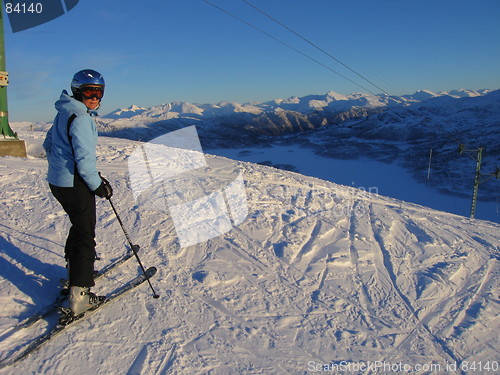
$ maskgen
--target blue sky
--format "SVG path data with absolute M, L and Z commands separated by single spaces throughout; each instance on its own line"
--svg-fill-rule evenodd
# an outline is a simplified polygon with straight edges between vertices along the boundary
M 54 103 L 63 89 L 68 89 L 73 74 L 80 69 L 91 68 L 102 72 L 108 85 L 100 112 L 106 114 L 116 109 L 134 104 L 147 107 L 174 101 L 186 101 L 194 103 L 216 103 L 221 101 L 248 102 L 325 93 L 330 90 L 345 94 L 370 91 L 380 93 L 378 89 L 251 7 L 242 0 L 209 0 L 213 3 L 354 81 L 357 85 L 202 0 L 80 0 L 79 4 L 65 15 L 29 30 L 13 33 L 7 20 L 5 26 L 6 60 L 10 83 L 8 90 L 10 121 L 51 121 L 55 114 Z M 500 0 L 248 0 L 254 5 L 317 45 L 392 95 L 410 94 L 419 89 L 427 89 L 435 92 L 461 88 L 478 89 L 485 88 L 500 89 Z

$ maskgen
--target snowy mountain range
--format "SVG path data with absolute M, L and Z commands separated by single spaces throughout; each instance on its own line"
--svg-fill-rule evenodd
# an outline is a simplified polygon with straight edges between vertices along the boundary
M 483 96 L 492 91 L 487 89 L 477 91 L 461 89 L 447 92 L 434 93 L 427 90 L 418 90 L 415 94 L 399 96 L 356 94 L 345 95 L 330 91 L 324 95 L 310 95 L 303 97 L 291 97 L 287 99 L 280 99 L 259 103 L 248 103 L 242 104 L 231 102 L 221 102 L 217 104 L 193 104 L 185 102 L 175 102 L 148 108 L 131 105 L 130 107 L 116 110 L 103 117 L 107 119 L 117 119 L 130 118 L 141 115 L 142 118 L 159 118 L 164 119 L 177 118 L 190 115 L 209 117 L 226 116 L 237 113 L 248 113 L 256 115 L 277 110 L 294 111 L 302 113 L 308 113 L 312 111 L 338 112 L 347 110 L 353 107 L 361 107 L 374 108 L 392 106 L 403 106 L 437 97 L 458 98 L 465 98 Z
M 383 373 L 448 374 L 497 373 L 498 369 L 499 270 L 500 224 L 458 216 L 362 190 L 270 167 L 207 155 L 206 178 L 215 181 L 235 169 L 243 174 L 249 211 L 246 220 L 229 232 L 193 246 L 181 247 L 170 214 L 134 201 L 127 160 L 146 143 L 101 136 L 97 152 L 98 167 L 114 187 L 113 201 L 133 242 L 139 244 L 141 260 L 147 266 L 157 266 L 158 274 L 151 280 L 160 297 L 154 300 L 146 284 L 100 309 L 91 316 L 75 324 L 18 364 L 0 369 L 0 374 L 64 374 L 71 375 L 110 374 L 149 375 L 206 374 L 223 375 L 244 374 Z M 12 326 L 38 311 L 59 295 L 59 279 L 65 277 L 64 242 L 71 223 L 50 193 L 44 177 L 48 165 L 40 150 L 46 131 L 28 123 L 15 126 L 28 145 L 28 158 L 0 157 L 0 300 L 0 366 L 53 324 L 58 316 L 49 315 L 34 326 L 14 331 Z M 96 266 L 99 270 L 124 253 L 127 243 L 108 201 L 98 198 L 96 240 L 99 257 Z M 107 295 L 141 272 L 133 258 L 96 283 L 95 293 Z M 194 180 L 184 182 L 185 192 L 201 188 L 206 195 L 213 193 L 211 185 L 200 185 Z
M 241 104 L 230 102 L 223 102 L 216 104 L 194 104 L 183 102 L 175 102 L 147 108 L 135 106 L 115 111 L 101 118 L 100 132 L 110 136 L 147 141 L 170 131 L 192 125 L 196 125 L 204 149 L 208 151 L 249 147 L 269 147 L 273 145 L 292 145 L 313 150 L 316 154 L 335 159 L 369 159 L 402 166 L 419 181 L 430 185 L 439 191 L 464 197 L 471 195 L 475 166 L 474 162 L 457 152 L 459 144 L 464 144 L 469 151 L 483 147 L 482 172 L 491 174 L 500 163 L 500 90 L 471 90 L 462 89 L 435 93 L 427 90 L 420 90 L 411 95 L 396 96 L 359 94 L 343 95 L 331 91 L 323 95 L 312 95 L 254 103 Z M 493 179 L 480 184 L 479 198 L 485 201 L 498 201 L 498 182 Z M 428 179 L 430 165 L 432 178 Z M 476 158 L 472 152 L 468 155 Z

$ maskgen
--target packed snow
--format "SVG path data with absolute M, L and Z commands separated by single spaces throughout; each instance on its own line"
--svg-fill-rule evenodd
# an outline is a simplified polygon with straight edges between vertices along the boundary
M 202 172 L 211 180 L 242 173 L 249 207 L 247 219 L 227 233 L 192 246 L 181 247 L 170 214 L 135 201 L 129 177 L 128 158 L 143 142 L 100 136 L 98 151 L 98 167 L 114 187 L 113 201 L 134 243 L 141 245 L 140 257 L 145 266 L 156 266 L 159 273 L 151 280 L 161 298 L 155 300 L 145 284 L 70 328 L 18 364 L 0 369 L 0 374 L 221 374 L 404 373 L 433 374 L 498 373 L 499 274 L 500 224 L 471 219 L 390 198 L 366 189 L 360 189 L 265 166 L 205 154 L 210 167 Z M 53 300 L 59 293 L 59 279 L 66 276 L 63 248 L 69 224 L 65 214 L 50 194 L 45 179 L 47 164 L 40 149 L 45 133 L 27 124 L 15 128 L 27 143 L 29 158 L 0 157 L 0 201 L 2 206 L 0 226 L 0 360 L 7 360 L 54 321 L 52 316 L 35 327 L 13 332 L 11 327 Z M 97 250 L 101 259 L 95 265 L 100 269 L 126 251 L 126 241 L 107 200 L 98 200 Z M 140 272 L 134 258 L 98 282 L 94 290 L 101 295 L 109 293 Z M 213 184 L 206 184 L 206 194 L 212 193 Z M 186 192 L 191 188 L 189 181 L 183 181 Z

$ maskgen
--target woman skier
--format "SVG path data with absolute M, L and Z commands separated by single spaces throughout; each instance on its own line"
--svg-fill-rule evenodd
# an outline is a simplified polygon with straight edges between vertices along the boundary
M 65 245 L 65 255 L 68 269 L 70 292 L 69 298 L 71 310 L 76 317 L 101 302 L 102 298 L 89 291 L 94 285 L 94 262 L 96 257 L 95 246 L 96 207 L 95 196 L 110 199 L 113 193 L 109 182 L 96 170 L 96 148 L 98 135 L 94 119 L 104 94 L 105 84 L 103 76 L 94 70 L 87 69 L 76 72 L 71 83 L 72 97 L 64 90 L 55 105 L 57 114 L 43 144 L 48 159 L 48 181 L 51 192 L 67 213 L 72 224 Z

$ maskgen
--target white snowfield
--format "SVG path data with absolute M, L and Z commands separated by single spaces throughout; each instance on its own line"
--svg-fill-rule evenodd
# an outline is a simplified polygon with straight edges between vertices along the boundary
M 111 374 L 310 374 L 315 373 L 380 374 L 403 373 L 430 374 L 499 374 L 499 285 L 500 225 L 449 214 L 329 182 L 268 167 L 206 155 L 212 178 L 242 173 L 248 200 L 248 219 L 221 236 L 181 249 L 170 214 L 134 201 L 126 161 L 140 142 L 100 137 L 97 165 L 114 189 L 113 201 L 134 243 L 140 244 L 143 265 L 159 268 L 152 282 L 160 297 L 154 300 L 147 283 L 74 325 L 20 363 L 0 370 L 0 374 L 61 374 L 68 375 Z M 44 131 L 22 131 L 20 137 L 28 142 L 29 159 L 0 158 L 0 359 L 6 359 L 43 331 L 48 322 L 13 333 L 11 327 L 57 297 L 59 279 L 66 276 L 63 247 L 70 224 L 64 212 L 50 194 L 45 180 L 46 160 L 39 157 Z M 107 200 L 98 199 L 97 250 L 101 258 L 95 265 L 99 269 L 125 252 L 126 241 Z M 133 258 L 97 283 L 94 292 L 108 294 L 141 271 Z

